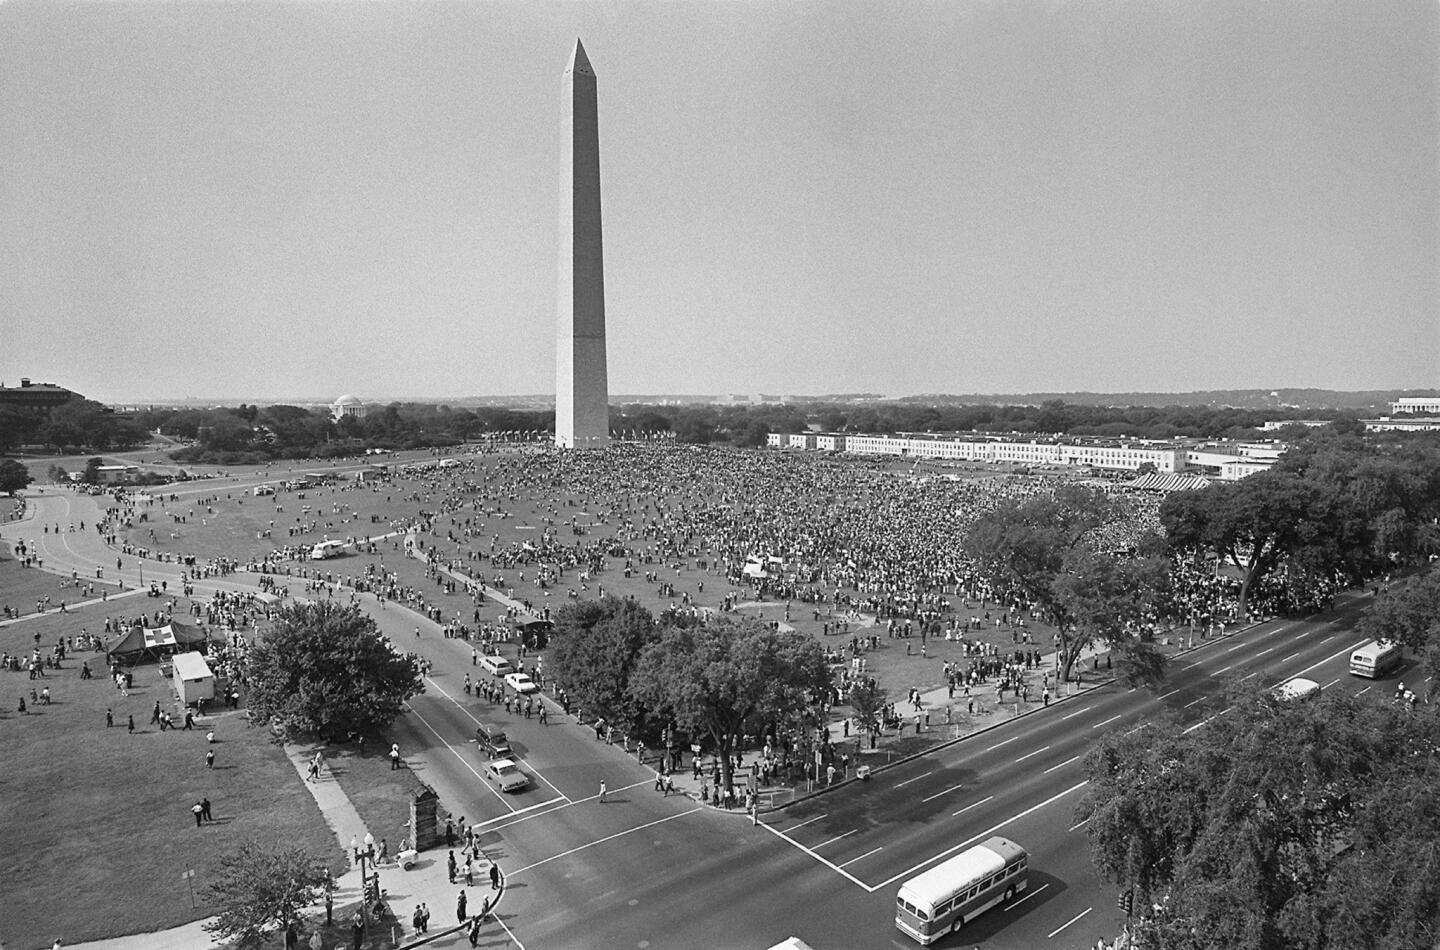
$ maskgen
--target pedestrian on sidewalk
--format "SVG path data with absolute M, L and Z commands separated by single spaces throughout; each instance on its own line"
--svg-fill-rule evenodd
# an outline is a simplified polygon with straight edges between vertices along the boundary
M 455 882 L 457 867 L 457 862 L 454 851 L 452 849 L 448 855 L 447 863 L 448 879 L 449 883 L 453 885 Z
M 467 908 L 467 895 L 465 890 L 461 889 L 458 895 L 457 902 L 457 923 L 464 924 L 467 918 L 466 910 Z
M 214 820 L 211 811 L 211 803 L 207 796 L 201 799 L 202 817 L 206 822 Z
M 400 769 L 400 761 L 401 757 L 398 747 L 398 743 L 392 743 L 389 755 L 392 771 Z
M 197 828 L 201 827 L 202 821 L 202 807 L 198 799 L 191 808 L 191 810 L 195 820 L 195 824 Z
M 601 803 L 606 803 L 606 798 L 607 787 L 605 781 L 602 779 L 599 785 L 598 801 Z
M 215 757 L 215 753 L 213 749 L 207 751 L 205 758 L 206 767 L 213 769 Z
M 499 890 L 501 882 L 501 873 L 496 862 L 492 862 L 490 868 L 489 874 L 491 883 L 492 890 Z

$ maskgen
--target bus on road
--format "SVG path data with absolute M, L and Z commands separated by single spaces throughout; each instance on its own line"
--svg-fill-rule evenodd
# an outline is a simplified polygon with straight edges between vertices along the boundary
M 1002 901 L 1010 901 L 1027 887 L 1028 853 L 1022 846 L 996 835 L 902 884 L 897 895 L 896 925 L 903 932 L 923 945 L 929 945 L 947 933 L 959 930 L 965 922 Z
M 346 543 L 338 540 L 327 540 L 314 544 L 310 552 L 310 558 L 314 560 L 328 559 L 338 557 L 345 553 Z
M 1403 650 L 1399 643 L 1371 640 L 1352 651 L 1350 658 L 1350 674 L 1373 679 L 1382 677 L 1392 670 L 1400 666 L 1403 661 Z

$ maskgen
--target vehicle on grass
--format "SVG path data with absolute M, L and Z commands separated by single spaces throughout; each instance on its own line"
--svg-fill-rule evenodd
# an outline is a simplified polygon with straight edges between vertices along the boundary
M 313 545 L 310 552 L 310 558 L 314 560 L 321 560 L 339 557 L 345 553 L 346 544 L 342 541 L 332 541 L 326 540 Z
M 947 933 L 960 930 L 965 923 L 986 910 L 1023 892 L 1027 886 L 1028 852 L 1021 846 L 1003 837 L 994 836 L 902 884 L 897 895 L 896 925 L 903 932 L 923 945 L 929 945 Z
M 504 680 L 507 687 L 522 695 L 537 692 L 538 687 L 527 673 L 514 672 L 506 675 Z
M 1301 677 L 1295 677 L 1274 687 L 1273 694 L 1277 699 L 1288 702 L 1305 700 L 1318 695 L 1321 690 L 1320 684 L 1313 680 Z
M 505 657 L 497 655 L 481 656 L 478 661 L 479 666 L 495 676 L 504 676 L 513 672 L 513 668 Z
M 1371 640 L 1351 652 L 1349 671 L 1353 675 L 1369 678 L 1380 678 L 1401 665 L 1403 661 L 1403 647 L 1396 642 Z
M 529 786 L 530 780 L 514 761 L 508 758 L 493 759 L 485 764 L 483 774 L 486 780 L 503 792 L 512 792 L 521 790 Z
M 488 758 L 510 758 L 513 754 L 504 731 L 498 727 L 481 723 L 476 730 L 476 742 Z
M 275 495 L 275 490 L 272 486 L 266 485 L 261 485 L 255 487 L 252 494 L 256 497 Z

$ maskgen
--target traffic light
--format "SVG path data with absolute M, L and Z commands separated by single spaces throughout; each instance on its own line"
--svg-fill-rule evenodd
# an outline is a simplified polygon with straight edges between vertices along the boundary
M 1125 914 L 1127 918 L 1131 916 L 1133 909 L 1133 892 L 1127 889 L 1126 891 L 1120 893 L 1117 900 L 1117 904 L 1120 910 Z

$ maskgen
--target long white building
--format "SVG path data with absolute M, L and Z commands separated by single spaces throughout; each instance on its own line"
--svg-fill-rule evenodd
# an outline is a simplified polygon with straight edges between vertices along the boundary
M 889 435 L 834 433 L 769 433 L 766 444 L 773 448 L 849 452 L 853 453 L 1037 466 L 1087 467 L 1121 471 L 1136 471 L 1148 463 L 1160 474 L 1201 473 L 1224 480 L 1236 480 L 1269 468 L 1285 451 L 1285 446 L 1266 443 L 1213 443 L 1136 440 L 1027 440 L 1000 437 L 971 439 L 912 433 Z

